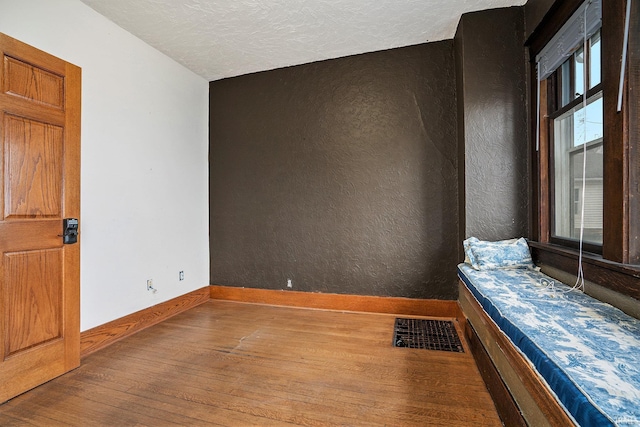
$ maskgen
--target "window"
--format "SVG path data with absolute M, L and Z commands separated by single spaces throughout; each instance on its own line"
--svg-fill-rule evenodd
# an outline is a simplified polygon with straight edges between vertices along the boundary
M 530 51 L 533 99 L 531 122 L 535 142 L 532 146 L 532 233 L 530 242 L 534 258 L 542 264 L 583 277 L 604 287 L 640 300 L 640 166 L 640 98 L 634 88 L 640 87 L 640 5 L 626 0 L 607 0 L 605 8 L 602 0 L 556 0 L 526 43 Z M 578 254 L 579 225 L 584 222 L 584 256 Z
M 536 57 L 538 80 L 538 93 L 545 92 L 538 104 L 539 114 L 546 118 L 540 122 L 539 134 L 545 139 L 537 142 L 545 146 L 548 181 L 545 193 L 547 212 L 541 213 L 547 217 L 548 229 L 548 241 L 576 248 L 581 237 L 591 251 L 602 253 L 603 235 L 604 177 L 604 107 L 601 65 L 601 4 L 599 0 L 588 0 L 579 7 Z
M 537 102 L 532 109 L 532 125 L 535 132 L 535 149 L 532 147 L 534 174 L 532 193 L 533 239 L 539 242 L 539 250 L 571 257 L 579 246 L 580 228 L 583 224 L 583 250 L 597 255 L 587 255 L 596 263 L 603 259 L 636 271 L 640 261 L 640 112 L 640 102 L 634 88 L 640 86 L 640 23 L 640 8 L 625 0 L 607 0 L 605 8 L 602 0 L 557 0 L 527 42 L 530 49 L 533 81 L 531 93 L 537 95 Z M 605 277 L 613 264 L 599 264 L 606 272 L 601 274 Z
M 551 237 L 555 240 L 578 240 L 581 236 L 581 229 L 584 241 L 597 245 L 602 245 L 603 227 L 603 103 L 600 76 L 600 31 L 588 39 L 586 56 L 582 45 L 560 66 L 550 76 L 552 93 L 547 96 L 548 104 L 546 108 L 553 131 L 549 132 L 553 170 L 551 185 L 552 198 Z

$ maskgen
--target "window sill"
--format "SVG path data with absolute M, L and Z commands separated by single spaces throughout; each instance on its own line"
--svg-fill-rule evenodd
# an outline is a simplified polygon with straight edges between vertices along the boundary
M 585 279 L 612 290 L 631 297 L 640 301 L 640 266 L 616 263 L 604 259 L 598 255 L 583 252 L 583 271 Z M 561 270 L 576 276 L 578 265 L 579 251 L 552 244 L 530 241 L 529 245 L 531 249 L 533 259 L 536 264 L 544 264 Z

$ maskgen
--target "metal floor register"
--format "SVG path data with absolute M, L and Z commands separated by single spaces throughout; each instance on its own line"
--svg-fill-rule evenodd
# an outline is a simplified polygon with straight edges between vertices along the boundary
M 435 320 L 427 319 L 418 319 L 396 318 L 394 330 L 393 345 L 399 347 L 436 350 L 458 352 L 464 352 L 462 344 L 452 321 Z

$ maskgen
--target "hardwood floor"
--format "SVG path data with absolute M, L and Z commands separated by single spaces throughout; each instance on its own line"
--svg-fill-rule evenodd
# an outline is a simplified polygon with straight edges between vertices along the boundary
M 86 426 L 241 425 L 289 425 L 498 426 L 502 424 L 465 342 L 465 354 L 391 347 L 395 316 L 279 307 L 212 300 L 85 357 L 81 367 L 0 406 L 0 425 Z

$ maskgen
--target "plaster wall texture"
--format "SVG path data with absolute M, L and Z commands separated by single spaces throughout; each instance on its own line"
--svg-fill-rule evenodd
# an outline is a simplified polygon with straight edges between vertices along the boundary
M 527 111 L 526 61 L 524 43 L 524 18 L 522 6 L 470 13 L 462 16 L 455 39 L 456 51 L 456 78 L 458 110 L 458 135 L 461 190 L 464 194 L 460 201 L 464 226 L 460 228 L 464 237 L 474 236 L 485 240 L 496 240 L 529 235 L 529 153 Z
M 207 172 L 207 110 L 208 82 L 114 24 L 78 0 L 0 0 L 0 31 L 8 35 L 61 58 L 82 68 L 81 176 L 81 329 L 85 330 L 189 292 L 209 284 Z M 152 279 L 158 292 L 154 294 L 146 290 L 146 279 Z M 177 273 L 185 271 L 185 281 L 179 281 Z
M 525 12 L 525 37 L 527 38 L 532 35 L 532 34 L 537 27 L 556 1 L 557 0 L 528 0 L 524 6 Z
M 212 82 L 210 88 L 210 144 L 211 284 L 283 289 L 291 278 L 294 290 L 318 292 L 423 298 L 456 299 L 456 268 L 458 239 L 457 164 L 455 86 L 452 40 L 314 63 Z

